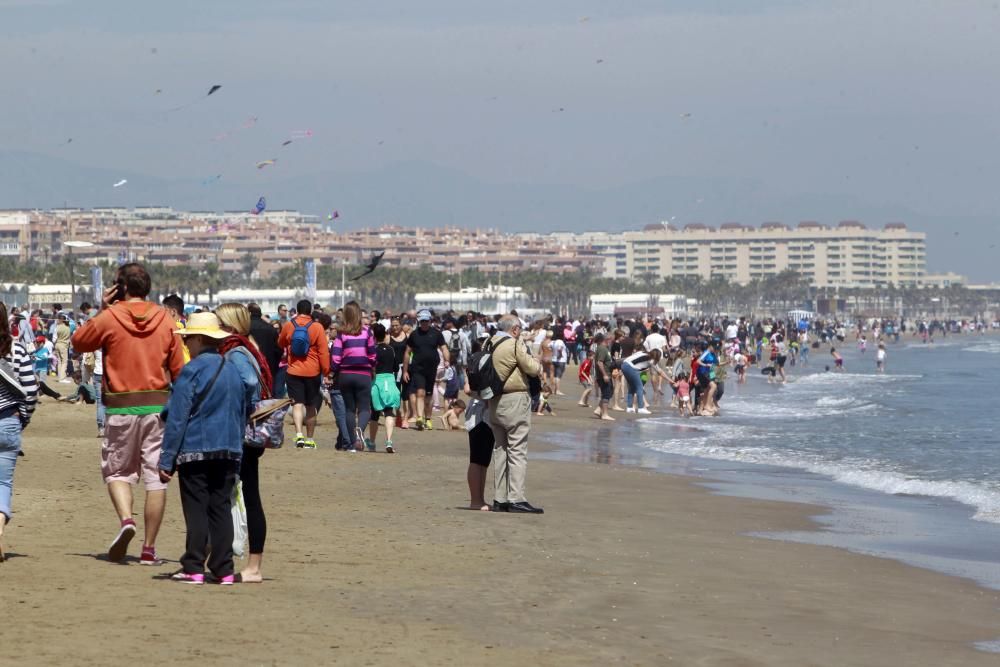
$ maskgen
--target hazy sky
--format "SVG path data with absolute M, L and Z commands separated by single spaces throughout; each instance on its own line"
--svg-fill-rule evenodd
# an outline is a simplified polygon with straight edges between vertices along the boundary
M 295 178 L 325 170 L 364 171 L 415 160 L 454 169 L 489 183 L 560 184 L 599 189 L 670 177 L 757 182 L 782 198 L 835 197 L 867 202 L 891 213 L 992 218 L 1000 207 L 1000 85 L 1000 14 L 996 2 L 900 0 L 854 1 L 670 0 L 338 0 L 114 2 L 0 0 L 1 150 L 27 151 L 80 163 L 167 178 L 200 178 L 219 173 L 236 182 Z M 213 96 L 174 114 L 164 110 L 199 99 L 213 83 L 224 87 Z M 279 147 L 292 130 L 313 129 L 313 139 Z M 238 129 L 250 115 L 260 118 L 255 127 L 213 142 L 220 133 Z M 280 169 L 256 171 L 253 163 L 276 156 Z M 712 200 L 711 186 L 690 199 Z

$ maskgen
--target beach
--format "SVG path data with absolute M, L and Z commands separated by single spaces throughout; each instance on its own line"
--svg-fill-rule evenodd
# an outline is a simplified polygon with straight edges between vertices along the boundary
M 748 537 L 751 532 L 809 530 L 820 507 L 715 496 L 692 479 L 633 467 L 529 459 L 528 498 L 547 509 L 543 517 L 467 511 L 465 433 L 411 432 L 396 439 L 399 454 L 344 454 L 327 445 L 316 451 L 287 449 L 267 453 L 261 463 L 261 482 L 269 523 L 264 585 L 192 588 L 165 581 L 176 562 L 157 568 L 107 563 L 104 553 L 116 523 L 99 475 L 99 440 L 91 436 L 92 407 L 59 405 L 45 398 L 27 436 L 15 480 L 14 517 L 5 539 L 10 560 L 0 566 L 6 605 L 4 657 L 13 664 L 106 664 L 198 660 L 206 664 L 498 664 L 865 665 L 993 665 L 997 656 L 975 650 L 972 644 L 1000 636 L 999 594 L 969 581 L 835 548 Z M 549 436 L 581 433 L 596 427 L 583 408 L 573 407 L 535 421 L 532 444 L 538 454 Z M 183 548 L 184 525 L 174 485 L 158 547 L 163 556 L 175 562 Z M 331 434 L 326 412 L 318 434 Z

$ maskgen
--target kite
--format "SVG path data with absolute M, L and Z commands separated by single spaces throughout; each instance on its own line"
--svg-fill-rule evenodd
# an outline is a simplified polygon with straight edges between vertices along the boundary
M 692 116 L 693 115 L 689 112 L 684 113 L 680 114 L 680 118 L 685 119 L 691 118 Z
M 291 139 L 299 139 L 310 138 L 313 136 L 313 132 L 310 128 L 305 130 L 293 130 L 291 133 Z
M 226 139 L 240 131 L 253 128 L 259 118 L 255 117 L 248 117 L 239 128 L 236 128 L 219 134 L 213 137 L 212 141 L 221 141 Z
M 127 179 L 121 179 L 121 180 L 113 184 L 113 187 L 116 188 L 120 187 L 126 184 L 127 183 Z
M 604 63 L 604 60 L 602 59 L 597 59 L 596 62 L 596 64 L 600 64 Z
M 552 113 L 557 113 L 565 111 L 566 110 L 562 107 L 558 107 L 560 108 L 554 109 L 553 108 Z
M 181 110 L 191 106 L 210 96 L 219 90 L 222 86 L 220 84 L 216 84 L 211 86 L 209 90 L 204 97 L 198 99 L 185 105 L 184 105 L 167 110 L 171 112 Z
M 286 146 L 292 143 L 293 141 L 290 139 L 285 141 L 281 144 L 283 148 L 285 146 Z
M 250 212 L 254 215 L 258 215 L 263 212 L 266 208 L 266 202 L 265 197 L 261 196 L 258 201 L 254 208 L 255 209 Z
M 328 214 L 327 219 L 330 221 L 337 219 L 340 217 L 339 211 L 335 210 L 332 213 Z
M 277 159 L 271 159 L 267 160 L 261 161 L 255 164 L 258 170 L 262 169 L 267 166 L 274 165 L 277 161 Z
M 150 49 L 150 51 L 152 54 L 156 54 L 158 53 L 158 49 L 155 47 L 154 47 Z
M 68 138 L 66 141 L 61 144 L 59 144 L 60 147 L 63 146 L 67 145 L 73 142 L 73 138 Z
M 162 93 L 162 89 L 157 89 L 154 91 L 154 95 L 157 95 Z
M 352 282 L 358 280 L 363 277 L 374 272 L 385 254 L 385 249 L 381 253 L 373 255 L 370 261 L 366 266 L 366 271 L 360 275 L 351 279 Z
M 222 175 L 220 174 L 213 177 L 206 179 L 201 182 L 201 185 L 206 186 L 211 184 L 221 179 Z
M 585 23 L 589 21 L 591 17 L 587 16 L 583 16 L 578 19 L 579 24 L 580 23 Z

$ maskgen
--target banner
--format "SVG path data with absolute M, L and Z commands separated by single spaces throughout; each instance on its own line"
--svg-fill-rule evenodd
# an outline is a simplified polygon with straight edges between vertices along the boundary
M 93 266 L 91 269 L 91 285 L 94 293 L 93 296 L 93 303 L 99 307 L 102 301 L 104 289 L 103 278 L 103 271 L 101 266 Z
M 305 265 L 305 286 L 306 296 L 311 302 L 315 303 L 316 299 L 316 264 L 315 260 L 306 260 Z

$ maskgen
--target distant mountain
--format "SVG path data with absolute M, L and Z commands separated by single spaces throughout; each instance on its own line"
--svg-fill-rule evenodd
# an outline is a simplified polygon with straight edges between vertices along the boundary
M 471 228 L 495 228 L 511 231 L 627 230 L 676 216 L 676 224 L 699 222 L 715 225 L 732 220 L 755 225 L 772 219 L 792 224 L 802 220 L 817 220 L 828 224 L 854 218 L 874 227 L 893 221 L 904 221 L 913 229 L 928 232 L 929 265 L 932 270 L 955 270 L 979 281 L 1000 279 L 993 266 L 998 233 L 992 220 L 977 218 L 945 219 L 924 216 L 892 203 L 869 202 L 834 192 L 799 194 L 778 193 L 752 179 L 716 180 L 692 177 L 660 177 L 606 189 L 589 189 L 572 185 L 486 183 L 458 170 L 420 162 L 399 162 L 373 171 L 317 173 L 293 179 L 271 181 L 263 192 L 260 185 L 228 182 L 225 178 L 206 185 L 198 180 L 153 178 L 140 173 L 85 166 L 33 153 L 0 152 L 0 208 L 28 208 L 166 205 L 182 210 L 238 210 L 251 208 L 262 193 L 272 209 L 294 209 L 323 216 L 335 209 L 342 213 L 338 225 L 345 229 L 388 223 L 415 226 L 454 225 Z M 113 189 L 112 184 L 124 178 L 127 185 Z

